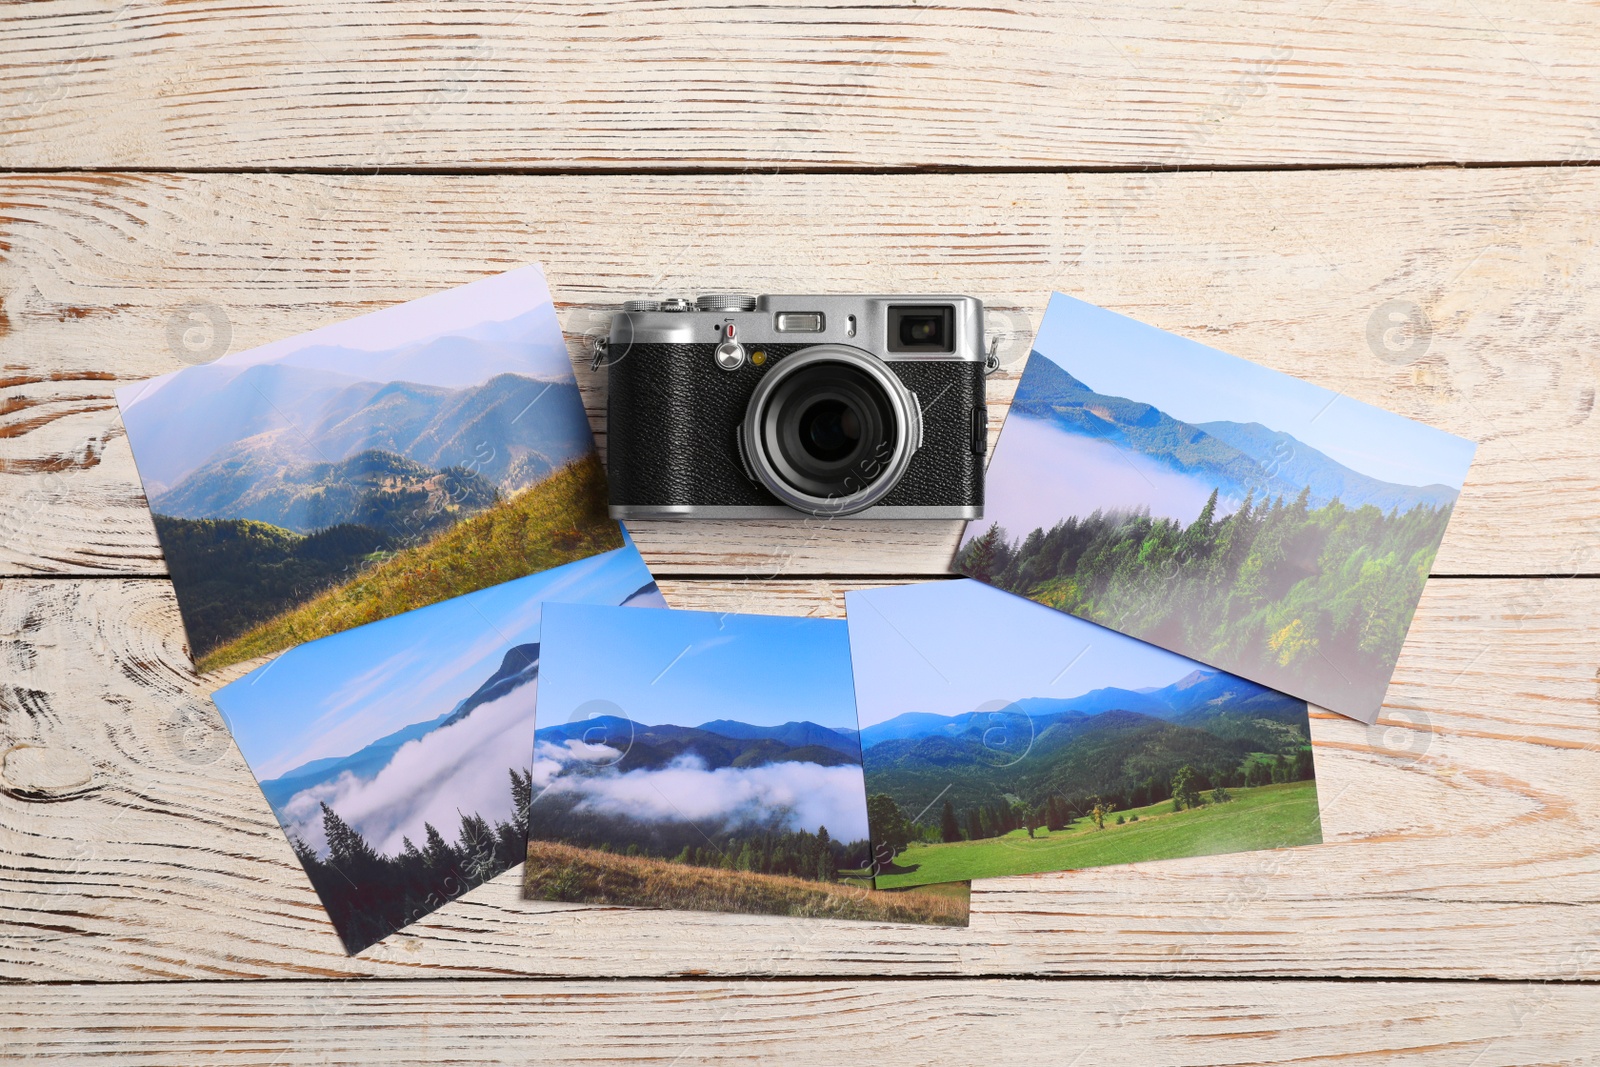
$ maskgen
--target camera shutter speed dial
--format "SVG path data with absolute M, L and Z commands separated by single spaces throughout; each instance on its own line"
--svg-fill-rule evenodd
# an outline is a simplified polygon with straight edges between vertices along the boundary
M 743 294 L 719 293 L 712 293 L 699 295 L 694 303 L 697 311 L 728 312 L 744 312 L 756 310 L 757 302 L 756 297 Z

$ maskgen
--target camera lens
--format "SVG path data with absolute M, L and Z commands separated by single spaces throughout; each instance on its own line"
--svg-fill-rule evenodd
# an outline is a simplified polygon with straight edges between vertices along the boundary
M 860 442 L 862 421 L 858 414 L 845 402 L 835 399 L 825 399 L 812 404 L 800 416 L 800 438 L 802 445 L 811 456 L 824 462 L 835 462 L 850 455 Z
M 792 375 L 774 395 L 768 407 L 764 435 L 771 447 L 774 463 L 787 482 L 814 496 L 840 496 L 862 489 L 882 475 L 887 454 L 892 451 L 896 419 L 882 385 L 858 369 L 839 363 L 817 363 Z
M 790 506 L 814 514 L 848 514 L 865 509 L 885 496 L 902 477 L 920 440 L 920 420 L 916 400 L 880 360 L 846 346 L 818 346 L 783 358 L 765 377 L 750 400 L 743 431 L 746 455 L 753 472 L 769 491 Z

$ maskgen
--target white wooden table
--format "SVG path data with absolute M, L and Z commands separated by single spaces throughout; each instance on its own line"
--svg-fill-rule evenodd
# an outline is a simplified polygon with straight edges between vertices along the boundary
M 788 1063 L 1600 1063 L 1600 416 L 1600 6 L 1549 0 L 1026 2 L 1000 8 L 917 2 L 834 6 L 657 2 L 33 0 L 0 11 L 0 918 L 0 1060 L 113 1063 L 784 1062 Z M 1313 720 L 1326 846 L 977 883 L 966 931 L 524 903 L 512 872 L 356 958 L 347 958 L 187 659 L 174 601 L 111 395 L 116 386 L 535 260 L 543 262 L 576 344 L 591 311 L 633 295 L 706 289 L 966 291 L 1026 323 L 1058 288 L 1483 442 L 1376 728 L 1324 715 Z M 637 523 L 633 533 L 675 606 L 841 615 L 844 589 L 946 574 L 955 524 Z M 992 433 L 1017 379 L 1015 362 L 991 387 Z M 580 371 L 603 440 L 602 382 Z

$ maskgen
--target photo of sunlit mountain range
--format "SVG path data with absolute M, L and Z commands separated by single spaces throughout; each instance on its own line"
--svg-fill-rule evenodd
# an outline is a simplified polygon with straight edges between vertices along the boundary
M 301 645 L 216 692 L 214 699 L 349 952 L 356 952 L 522 861 L 526 845 L 535 709 L 541 665 L 541 621 L 551 598 L 635 608 L 665 605 L 639 554 L 630 545 Z
M 1041 326 L 987 474 L 985 519 L 968 525 L 955 565 L 967 575 L 1366 721 L 1374 720 L 1476 446 L 1471 442 L 1057 293 Z
M 881 888 L 1320 843 L 1321 829 L 1306 702 L 974 581 L 953 581 L 853 592 L 846 595 L 876 882 Z
M 539 269 L 532 266 L 123 389 L 118 399 L 197 664 L 206 671 L 620 545 L 616 525 L 605 518 L 603 478 L 567 352 Z
M 546 613 L 545 672 L 534 741 L 525 894 L 534 899 L 850 919 L 965 925 L 969 889 L 958 885 L 907 893 L 882 893 L 871 888 L 868 831 L 847 634 L 843 621 L 674 611 L 621 611 L 588 605 L 551 604 Z

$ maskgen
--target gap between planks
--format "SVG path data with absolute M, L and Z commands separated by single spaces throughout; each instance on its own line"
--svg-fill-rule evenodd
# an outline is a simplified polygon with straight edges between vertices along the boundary
M 1592 299 L 1600 172 L 1593 168 L 1280 174 L 799 176 L 569 178 L 91 175 L 0 179 L 3 298 L 0 363 L 8 366 L 0 440 L 0 568 L 16 572 L 160 572 L 158 550 L 111 395 L 114 385 L 181 367 L 168 333 L 189 302 L 225 307 L 235 350 L 531 260 L 543 260 L 575 349 L 585 316 L 639 291 L 726 288 L 730 277 L 757 291 L 899 290 L 977 292 L 1029 337 L 1050 289 L 1061 289 L 1483 443 L 1435 565 L 1439 573 L 1584 573 L 1600 552 L 1600 418 L 1594 417 L 1600 304 Z M 937 573 L 949 565 L 960 525 L 864 522 L 821 527 L 772 522 L 636 525 L 645 559 L 664 573 Z M 1403 298 L 1431 323 L 1429 349 L 1413 362 L 1390 360 L 1368 337 L 1375 313 Z M 996 438 L 1026 345 L 1019 336 L 1017 360 L 991 383 L 990 434 Z M 577 377 L 603 445 L 604 383 L 584 366 Z M 1529 486 L 1540 487 L 1539 509 L 1528 508 Z

